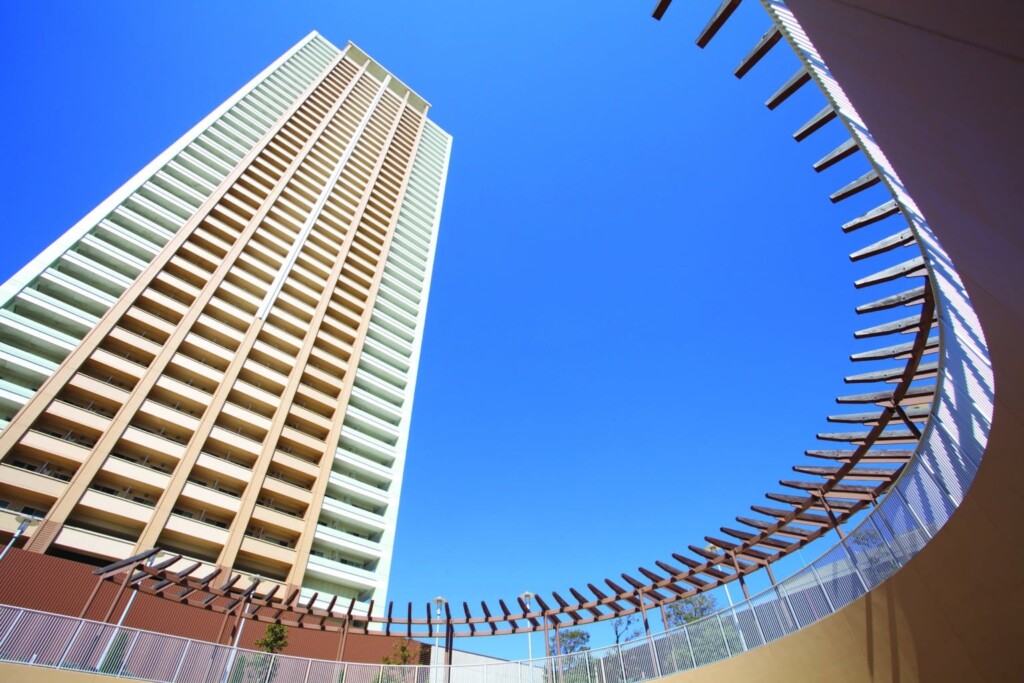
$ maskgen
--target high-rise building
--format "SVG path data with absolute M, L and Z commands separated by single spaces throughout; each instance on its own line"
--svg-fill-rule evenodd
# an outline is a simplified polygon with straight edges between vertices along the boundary
M 5 530 L 19 514 L 41 518 L 24 545 L 29 550 L 104 563 L 156 546 L 213 565 L 314 591 L 381 604 L 387 589 L 413 395 L 451 138 L 427 117 L 428 103 L 351 43 L 340 50 L 314 32 L 219 107 L 1 287 L 0 298 L 0 519 Z

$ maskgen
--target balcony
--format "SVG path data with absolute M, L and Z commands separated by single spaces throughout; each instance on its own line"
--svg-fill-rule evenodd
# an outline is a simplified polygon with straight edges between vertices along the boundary
M 38 457 L 45 459 L 58 459 L 79 464 L 84 463 L 90 452 L 91 447 L 74 441 L 58 437 L 35 430 L 29 430 L 19 441 L 20 446 Z
M 387 492 L 381 489 L 336 472 L 332 472 L 329 481 L 331 485 L 353 497 L 368 501 L 373 505 L 380 505 L 385 506 L 391 502 Z
M 183 372 L 185 376 L 191 375 L 205 378 L 208 381 L 215 384 L 220 382 L 223 378 L 223 372 L 216 367 L 202 362 L 182 353 L 175 353 L 169 361 L 169 366 Z
M 334 375 L 341 375 L 347 370 L 348 364 L 346 360 L 330 352 L 315 346 L 310 350 L 310 360 L 315 362 L 315 366 L 322 368 L 326 368 L 325 372 Z
M 223 406 L 220 419 L 225 426 L 239 424 L 246 426 L 246 431 L 259 430 L 264 436 L 270 429 L 272 423 L 270 419 L 256 412 L 236 404 L 230 401 L 226 401 Z
M 344 426 L 352 428 L 367 436 L 380 441 L 392 447 L 396 444 L 399 436 L 399 429 L 396 425 L 383 421 L 351 404 L 346 411 Z
M 183 352 L 201 362 L 218 368 L 227 366 L 234 358 L 234 352 L 194 332 L 190 332 L 185 338 L 180 348 Z
M 378 588 L 378 581 L 374 572 L 323 557 L 310 554 L 307 566 L 307 574 L 335 583 L 354 588 L 360 592 Z
M 393 292 L 409 301 L 414 305 L 418 306 L 421 299 L 420 293 L 395 278 L 385 270 L 381 283 L 381 290 Z
M 240 551 L 259 558 L 276 562 L 289 567 L 293 566 L 296 562 L 297 554 L 294 549 L 277 543 L 247 535 L 242 540 Z
M 335 516 L 366 530 L 376 532 L 383 532 L 386 527 L 383 514 L 378 514 L 336 499 L 328 495 L 324 500 L 324 511 L 330 516 Z
M 185 455 L 185 444 L 158 435 L 135 426 L 129 426 L 122 435 L 121 442 L 126 443 L 132 450 L 159 458 L 167 456 L 179 460 Z
M 263 505 L 257 504 L 254 509 L 251 519 L 252 523 L 260 526 L 277 528 L 285 530 L 299 535 L 304 529 L 304 524 L 303 519 Z
M 276 361 L 281 365 L 289 368 L 295 364 L 295 357 L 266 342 L 258 339 L 253 346 L 253 350 L 270 358 Z
M 384 313 L 393 320 L 403 325 L 411 331 L 415 331 L 417 319 L 411 314 L 397 305 L 379 296 L 375 304 L 375 308 Z
M 157 333 L 167 336 L 173 333 L 174 327 L 171 323 L 155 315 L 136 306 L 129 308 L 125 315 L 126 319 L 135 325 L 153 330 Z
M 122 390 L 107 383 L 80 373 L 75 373 L 69 381 L 67 386 L 78 390 L 88 395 L 102 396 L 122 406 L 129 396 L 129 392 Z
M 139 413 L 150 417 L 172 428 L 175 436 L 180 436 L 184 443 L 199 426 L 199 419 L 194 415 L 162 404 L 150 399 L 146 399 L 139 408 Z M 187 431 L 191 434 L 185 435 L 183 431 Z
M 288 382 L 288 378 L 282 374 L 249 358 L 244 361 L 243 368 L 255 376 L 264 380 L 261 384 L 265 383 L 270 385 L 284 388 Z
M 350 404 L 386 422 L 396 426 L 400 423 L 402 416 L 401 409 L 357 386 L 354 386 L 351 393 Z M 359 378 L 357 374 L 357 382 Z
M 411 342 L 407 341 L 393 333 L 378 323 L 375 318 L 371 318 L 371 322 L 368 327 L 367 336 L 385 345 L 397 353 L 407 357 L 411 356 L 412 352 Z
M 312 452 L 321 454 L 325 451 L 325 446 L 324 442 L 294 428 L 289 426 L 285 426 L 282 431 L 282 438 L 286 439 Z
M 233 451 L 241 451 L 254 459 L 258 457 L 261 451 L 262 443 L 248 438 L 240 434 L 218 425 L 212 428 L 209 439 L 217 442 L 223 446 L 226 450 Z
M 252 405 L 256 405 L 267 411 L 273 412 L 281 402 L 279 397 L 263 389 L 257 387 L 243 380 L 237 379 L 232 387 L 232 396 L 230 400 L 252 411 Z
M 294 402 L 290 408 L 290 413 L 296 419 L 307 422 L 311 425 L 326 432 L 331 429 L 332 423 L 330 419 L 303 406 L 299 402 Z
M 352 452 L 346 450 L 339 447 L 335 453 L 335 464 L 345 466 L 346 469 L 351 469 L 359 471 L 366 474 L 367 478 L 379 481 L 384 485 L 392 481 L 393 475 L 392 470 L 374 461 Z M 338 469 L 337 465 L 334 469 Z
M 367 338 L 364 347 L 364 354 L 368 354 L 393 368 L 396 373 L 404 379 L 410 368 L 410 359 L 395 352 L 385 345 L 378 342 L 371 338 Z
M 227 541 L 229 533 L 226 529 L 210 523 L 187 517 L 177 513 L 171 513 L 164 529 L 181 535 L 186 538 L 197 539 L 223 547 Z
M 252 470 L 244 466 L 206 452 L 201 452 L 196 463 L 196 467 L 203 468 L 218 475 L 218 476 L 235 482 L 239 484 L 243 487 L 249 483 L 252 475 Z
M 102 520 L 114 518 L 121 523 L 128 522 L 133 526 L 147 524 L 151 519 L 153 512 L 153 507 L 119 496 L 101 492 L 94 489 L 88 489 L 79 501 L 78 508 L 88 511 L 92 517 Z
M 171 394 L 189 403 L 204 407 L 208 405 L 211 401 L 211 396 L 205 392 L 185 382 L 173 378 L 166 375 L 161 375 L 156 382 L 155 387 Z
M 345 550 L 351 555 L 369 560 L 376 560 L 380 558 L 382 553 L 380 543 L 357 536 L 343 530 L 334 528 L 324 524 L 318 524 L 316 530 L 316 540 L 327 545 Z
M 50 499 L 55 499 L 62 495 L 68 486 L 64 480 L 47 475 L 45 471 L 41 472 L 23 468 L 9 464 L 2 464 L 0 468 L 0 479 L 5 487 L 9 487 Z
M 191 481 L 187 481 L 183 489 L 180 498 L 187 499 L 202 507 L 210 507 L 234 515 L 239 511 L 241 504 L 240 498 L 223 491 Z
M 340 376 L 329 373 L 308 362 L 303 369 L 306 376 L 305 381 L 312 385 L 321 392 L 333 397 L 337 397 L 341 391 L 342 385 L 342 380 Z
M 412 276 L 405 272 L 390 261 L 385 264 L 384 275 L 385 278 L 390 278 L 392 281 L 397 282 L 417 293 L 422 292 L 422 284 Z
M 54 541 L 55 546 L 78 553 L 90 556 L 104 558 L 112 561 L 133 555 L 135 543 L 96 532 L 71 526 L 65 525 L 57 535 Z
M 197 324 L 218 335 L 231 340 L 236 344 L 240 344 L 244 337 L 244 334 L 240 332 L 235 328 L 203 312 L 197 320 Z
M 101 469 L 105 473 L 139 483 L 161 491 L 165 490 L 170 479 L 168 474 L 152 467 L 130 461 L 114 456 L 106 459 Z
M 127 349 L 131 349 L 133 353 L 137 353 L 144 357 L 153 358 L 160 352 L 161 346 L 150 339 L 141 336 L 122 327 L 116 327 L 108 334 L 108 340 L 115 342 Z
M 316 478 L 319 474 L 319 467 L 315 464 L 289 453 L 277 449 L 274 454 L 272 462 L 286 469 L 297 472 L 312 478 Z
M 104 432 L 111 424 L 111 419 L 103 415 L 89 411 L 61 400 L 53 400 L 46 408 L 44 414 L 72 427 L 77 431 L 93 432 L 98 434 Z
M 300 504 L 307 507 L 312 501 L 312 492 L 308 489 L 285 481 L 268 474 L 263 483 L 263 489 L 274 496 L 290 500 Z
M 339 443 L 346 450 L 357 453 L 387 466 L 391 466 L 396 458 L 395 448 L 362 434 L 347 426 L 343 426 Z

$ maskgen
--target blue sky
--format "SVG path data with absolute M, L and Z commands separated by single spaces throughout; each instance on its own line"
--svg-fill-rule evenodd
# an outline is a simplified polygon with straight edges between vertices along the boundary
M 798 146 L 790 134 L 824 105 L 820 93 L 809 86 L 771 113 L 762 103 L 798 67 L 794 56 L 780 46 L 741 82 L 731 71 L 770 24 L 756 3 L 747 3 L 706 51 L 692 42 L 718 2 L 676 2 L 660 24 L 649 17 L 653 2 L 549 2 L 545 2 L 23 3 L 0 5 L 0 57 L 5 68 L 7 105 L 0 112 L 7 138 L 0 165 L 4 239 L 0 277 L 5 279 L 277 56 L 314 28 L 338 46 L 351 39 L 433 104 L 432 117 L 455 137 L 427 324 L 391 583 L 391 599 L 420 606 L 439 593 L 454 601 L 507 600 L 526 589 L 547 594 L 653 564 L 744 513 L 811 448 L 850 368 L 856 305 L 874 297 L 853 292 L 852 280 L 879 267 L 850 264 L 845 255 L 874 239 L 843 237 L 838 225 L 883 201 L 880 188 L 833 208 L 826 195 L 868 170 L 863 158 L 850 159 L 818 177 L 809 166 L 846 137 L 837 122 Z M 502 654 L 525 657 L 525 644 L 498 646 Z

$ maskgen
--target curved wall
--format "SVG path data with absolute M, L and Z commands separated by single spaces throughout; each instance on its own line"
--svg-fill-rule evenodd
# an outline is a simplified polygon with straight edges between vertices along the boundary
M 1024 7 L 996 0 L 951 5 L 917 0 L 789 0 L 788 4 L 899 174 L 955 265 L 987 338 L 996 389 L 989 440 L 975 481 L 951 519 L 920 552 L 884 584 L 824 620 L 748 653 L 674 677 L 681 681 L 1018 681 L 1019 644 L 1024 641 L 1024 530 L 1024 460 L 1020 457 L 1024 440 L 1024 234 L 1019 230 L 1023 208 L 1019 164 L 1024 158 L 1024 136 L 1019 132 L 1024 76 L 1024 55 L 1019 39 L 1024 23 Z M 974 355 L 970 315 L 958 315 L 959 282 L 943 279 L 941 271 L 935 279 L 946 301 L 939 306 L 945 339 L 942 398 L 921 452 L 924 461 L 941 448 L 967 471 L 975 457 L 970 448 L 985 431 L 986 395 L 982 359 Z M 936 472 L 948 484 L 957 480 L 957 471 Z M 932 266 L 949 263 L 938 251 Z

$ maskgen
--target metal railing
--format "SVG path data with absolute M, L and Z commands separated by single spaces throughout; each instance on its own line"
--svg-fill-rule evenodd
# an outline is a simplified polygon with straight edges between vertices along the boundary
M 887 579 L 921 549 L 952 514 L 959 502 L 923 458 L 914 461 L 888 496 L 851 534 L 815 561 L 772 588 L 730 608 L 651 637 L 641 637 L 619 645 L 538 660 L 469 665 L 402 666 L 347 663 L 270 654 L 15 607 L 0 605 L 0 661 L 167 683 L 587 683 L 636 683 L 709 664 L 781 638 L 844 607 Z

